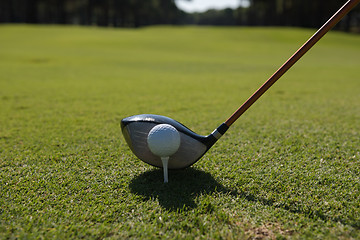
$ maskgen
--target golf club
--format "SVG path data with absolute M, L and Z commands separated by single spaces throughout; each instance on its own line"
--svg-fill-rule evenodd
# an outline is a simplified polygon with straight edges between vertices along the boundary
M 169 156 L 168 167 L 170 169 L 180 169 L 188 167 L 198 161 L 215 143 L 242 114 L 258 99 L 286 72 L 313 46 L 350 11 L 360 2 L 360 0 L 349 0 L 303 45 L 259 88 L 245 103 L 241 106 L 223 123 L 210 134 L 206 136 L 199 135 L 189 129 L 182 124 L 168 117 L 158 115 L 148 114 L 137 115 L 125 118 L 121 120 L 121 126 L 122 132 L 127 143 L 134 154 L 143 161 L 151 165 L 158 167 L 164 167 L 160 156 L 154 154 L 149 147 L 147 141 L 149 133 L 156 125 L 163 124 L 167 124 L 172 126 L 179 132 L 180 138 L 180 145 L 175 153 Z

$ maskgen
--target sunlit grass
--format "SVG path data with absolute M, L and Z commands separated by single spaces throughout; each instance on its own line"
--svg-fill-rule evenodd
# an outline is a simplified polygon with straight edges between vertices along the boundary
M 336 239 L 360 238 L 360 164 L 359 138 L 360 102 L 359 94 L 360 38 L 356 35 L 332 32 L 323 39 L 230 128 L 227 134 L 194 166 L 184 171 L 169 171 L 169 184 L 162 184 L 162 172 L 136 159 L 127 146 L 120 132 L 119 121 L 128 116 L 143 113 L 150 113 L 168 116 L 181 122 L 199 134 L 207 135 L 233 113 L 314 31 L 301 29 L 274 28 L 155 27 L 139 29 L 113 29 L 47 26 L 1 25 L 0 30 L 0 224 L 0 238 L 84 238 L 88 239 L 111 238 L 233 238 L 268 237 Z

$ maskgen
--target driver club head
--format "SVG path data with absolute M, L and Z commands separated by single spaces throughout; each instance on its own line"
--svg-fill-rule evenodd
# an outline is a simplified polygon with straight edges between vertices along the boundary
M 125 118 L 121 120 L 121 126 L 122 132 L 127 143 L 132 151 L 138 158 L 147 163 L 156 167 L 162 167 L 162 162 L 160 157 L 153 154 L 149 148 L 147 141 L 148 134 L 153 127 L 159 124 L 168 124 L 176 128 L 180 135 L 180 146 L 177 152 L 170 157 L 168 163 L 168 169 L 182 169 L 190 166 L 199 160 L 223 134 L 224 134 L 228 127 L 223 124 L 211 134 L 207 136 L 198 135 L 182 124 L 170 118 L 164 116 L 149 114 L 142 114 Z

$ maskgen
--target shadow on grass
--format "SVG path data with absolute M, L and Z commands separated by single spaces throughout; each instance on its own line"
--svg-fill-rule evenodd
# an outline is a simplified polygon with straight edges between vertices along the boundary
M 190 210 L 198 207 L 195 201 L 196 197 L 202 194 L 209 195 L 215 192 L 221 193 L 243 198 L 250 202 L 259 203 L 265 206 L 282 209 L 295 214 L 301 214 L 312 219 L 320 219 L 324 221 L 329 221 L 340 222 L 346 225 L 349 225 L 357 229 L 360 229 L 359 221 L 352 221 L 346 218 L 334 218 L 325 214 L 320 210 L 304 208 L 299 207 L 297 203 L 289 203 L 286 201 L 279 201 L 262 197 L 255 193 L 236 191 L 237 190 L 227 188 L 215 180 L 210 174 L 203 171 L 191 168 L 188 168 L 183 170 L 169 171 L 169 183 L 163 184 L 163 173 L 162 169 L 154 169 L 143 173 L 132 179 L 129 186 L 132 192 L 137 195 L 144 197 L 146 201 L 150 199 L 158 199 L 160 205 L 164 208 L 172 211 L 183 210 Z
M 160 205 L 166 209 L 174 211 L 181 210 L 188 210 L 198 207 L 194 200 L 199 194 L 209 194 L 216 192 L 229 193 L 230 191 L 216 181 L 209 173 L 191 168 L 181 170 L 169 171 L 169 182 L 165 184 L 163 182 L 163 173 L 162 169 L 156 169 L 145 172 L 134 178 L 131 182 L 129 186 L 132 192 L 143 197 L 147 200 L 155 198 L 158 199 Z

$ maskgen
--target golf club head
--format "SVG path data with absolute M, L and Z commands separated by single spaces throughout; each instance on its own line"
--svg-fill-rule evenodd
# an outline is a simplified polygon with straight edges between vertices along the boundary
M 195 133 L 180 123 L 170 118 L 158 115 L 148 114 L 143 114 L 141 115 L 137 115 L 125 118 L 121 120 L 121 126 L 122 132 L 127 143 L 134 154 L 143 161 L 151 165 L 158 167 L 162 167 L 162 163 L 161 158 L 153 154 L 148 147 L 147 138 L 150 131 L 153 127 L 159 124 L 168 124 L 176 128 L 180 135 L 180 146 L 177 152 L 169 158 L 168 169 L 182 169 L 188 167 L 198 161 L 211 147 L 223 133 L 219 134 L 218 129 L 214 130 L 214 132 L 207 136 L 202 136 Z M 220 132 L 225 132 L 228 128 L 227 126 L 223 126 L 224 131 Z

